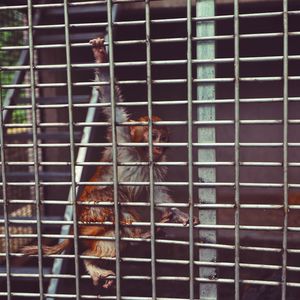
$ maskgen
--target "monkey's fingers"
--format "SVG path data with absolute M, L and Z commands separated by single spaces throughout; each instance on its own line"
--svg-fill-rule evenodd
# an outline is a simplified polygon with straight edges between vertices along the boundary
M 106 289 L 107 289 L 111 287 L 113 285 L 114 281 L 115 280 L 110 279 L 108 280 L 106 280 L 104 284 L 101 286 Z
M 113 279 L 109 279 L 109 277 L 114 276 L 115 276 L 115 273 L 113 271 L 109 270 L 97 269 L 101 272 L 96 272 L 92 274 L 91 274 L 94 286 L 98 286 L 100 281 L 104 281 L 104 284 L 101 286 L 106 289 L 112 286 L 114 282 L 114 280 Z
M 100 37 L 99 38 L 93 39 L 88 42 L 92 45 L 93 49 L 94 56 L 97 63 L 100 63 L 107 62 L 107 55 L 104 44 L 104 39 Z
M 143 233 L 138 237 L 143 238 L 148 239 L 146 238 L 151 238 L 151 231 L 150 230 Z M 160 237 L 164 236 L 164 232 L 162 228 L 158 227 L 156 229 L 156 234 L 159 238 Z
M 189 219 L 190 219 L 188 214 L 178 209 L 173 209 L 172 212 L 173 216 L 172 217 L 172 221 L 175 222 L 181 223 L 185 226 L 187 226 L 189 223 Z M 199 224 L 199 219 L 197 217 L 193 217 L 193 224 L 195 225 Z
M 198 218 L 194 216 L 193 217 L 193 225 L 198 225 L 200 223 Z M 187 226 L 189 224 L 189 220 L 190 218 L 189 217 L 182 222 L 184 226 Z
M 104 46 L 104 38 L 100 37 L 94 39 L 92 39 L 88 42 L 94 47 L 101 48 Z
M 148 231 L 143 233 L 140 235 L 141 238 L 145 238 L 146 239 L 151 237 L 151 233 L 152 232 Z
M 171 210 L 167 210 L 169 211 L 164 212 L 160 221 L 160 223 L 164 223 L 169 222 L 173 219 L 173 212 Z

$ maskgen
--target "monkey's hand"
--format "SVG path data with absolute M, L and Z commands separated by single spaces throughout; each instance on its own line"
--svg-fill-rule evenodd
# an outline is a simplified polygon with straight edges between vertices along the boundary
M 94 56 L 97 63 L 103 63 L 108 61 L 107 55 L 104 44 L 104 39 L 100 37 L 98 37 L 98 38 L 90 40 L 89 42 L 92 46 Z
M 176 208 L 170 208 L 172 209 L 168 210 L 163 214 L 161 222 L 172 222 L 181 223 L 185 226 L 187 226 L 189 223 L 189 215 Z M 199 224 L 199 220 L 197 217 L 193 217 L 193 224 L 195 225 Z
M 155 230 L 155 234 L 157 239 L 158 237 L 161 238 L 165 235 L 165 233 L 162 228 L 158 227 Z M 138 237 L 148 239 L 146 238 L 151 238 L 152 235 L 150 230 L 148 231 L 147 231 L 143 233 L 139 234 L 140 235 L 136 237 Z
M 92 277 L 93 282 L 94 286 L 98 286 L 100 283 L 101 282 L 102 287 L 105 289 L 107 289 L 114 285 L 114 280 L 109 278 L 112 276 L 115 276 L 115 274 L 113 271 L 109 270 L 102 269 L 97 267 L 95 267 L 94 273 L 91 275 Z
M 160 221 L 158 222 L 161 223 L 166 223 L 172 220 L 172 212 L 169 210 L 164 212 Z M 158 237 L 162 237 L 166 234 L 165 233 L 161 227 L 157 227 L 155 228 L 155 232 L 157 236 Z M 141 237 L 144 238 L 151 238 L 151 232 L 150 230 L 148 231 L 143 233 Z

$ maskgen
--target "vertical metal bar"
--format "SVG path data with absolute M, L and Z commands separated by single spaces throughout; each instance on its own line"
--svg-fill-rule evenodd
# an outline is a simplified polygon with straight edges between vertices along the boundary
M 80 147 L 78 151 L 76 162 L 75 171 L 75 182 L 80 182 L 83 175 L 83 166 L 78 164 L 86 161 L 87 147 Z M 57 257 L 54 261 L 52 268 L 52 274 L 61 274 L 63 266 L 63 260 Z M 59 278 L 52 278 L 49 284 L 47 293 L 52 295 L 57 293 Z M 82 138 L 80 143 L 85 144 L 90 142 L 92 127 L 86 126 L 83 130 Z M 96 107 L 90 107 L 86 115 L 85 123 L 90 123 L 94 121 L 96 112 Z M 73 206 L 67 206 L 65 210 L 64 216 L 64 220 L 68 221 L 72 220 L 73 210 Z M 92 94 L 90 100 L 90 104 L 96 104 L 99 96 L 96 87 L 93 87 Z M 70 225 L 63 225 L 60 232 L 60 235 L 66 235 L 69 233 Z M 118 4 L 115 4 L 113 8 L 112 15 L 113 20 L 116 20 L 118 11 L 117 13 Z M 72 186 L 68 196 L 68 201 L 71 202 L 72 196 Z M 76 197 L 78 194 L 78 186 L 76 186 Z M 47 297 L 47 300 L 55 300 L 51 297 Z M 109 38 L 105 35 L 105 42 Z M 61 238 L 60 242 L 63 240 Z
M 7 300 L 10 300 L 12 291 L 11 288 L 11 273 L 10 258 L 9 235 L 10 237 L 9 228 L 9 217 L 8 208 L 9 202 L 7 197 L 6 174 L 5 162 L 4 139 L 4 126 L 3 105 L 2 82 L 2 71 L 0 68 L 0 142 L 1 160 L 2 166 L 1 164 L 2 186 L 2 195 L 4 203 L 3 206 L 4 219 L 5 239 L 6 266 L 7 280 L 6 278 L 7 286 Z
M 114 203 L 115 225 L 115 235 L 116 257 L 116 298 L 117 300 L 121 299 L 121 295 L 120 260 L 120 239 L 119 216 L 119 211 L 118 188 L 118 178 L 117 155 L 117 143 L 116 120 L 116 114 L 115 91 L 114 63 L 113 42 L 113 17 L 112 0 L 107 0 L 107 9 L 108 31 L 109 46 L 110 82 L 111 105 L 112 139 L 113 177 Z
M 43 275 L 42 252 L 42 241 L 41 234 L 42 236 L 41 223 L 41 206 L 39 186 L 39 172 L 38 149 L 37 126 L 37 117 L 36 112 L 37 108 L 36 103 L 35 89 L 36 91 L 35 82 L 34 55 L 33 34 L 33 21 L 32 0 L 27 0 L 28 10 L 28 27 L 29 49 L 29 54 L 30 76 L 31 95 L 32 115 L 33 148 L 34 166 L 35 193 L 36 203 L 37 232 L 38 244 L 38 262 L 39 282 L 40 300 L 44 299 L 43 294 L 44 294 L 43 287 Z
M 75 157 L 75 143 L 74 139 L 73 116 L 73 105 L 72 100 L 73 96 L 72 87 L 71 61 L 70 44 L 69 27 L 68 4 L 68 0 L 64 0 L 64 16 L 65 34 L 66 52 L 67 74 L 67 86 L 68 108 L 69 123 L 70 145 L 70 151 L 71 173 L 71 183 L 72 181 L 71 190 L 71 197 L 73 209 L 74 246 L 75 262 L 75 274 L 76 276 L 75 281 L 75 285 L 76 299 L 79 300 L 80 298 L 80 285 L 79 258 L 78 235 L 78 223 L 76 209 L 76 181 L 75 164 L 76 166 Z
M 148 106 L 149 128 L 149 139 L 148 143 L 149 159 L 149 179 L 150 183 L 149 190 L 150 212 L 150 219 L 151 241 L 151 256 L 152 294 L 152 299 L 156 299 L 156 263 L 155 240 L 155 214 L 154 191 L 154 180 L 153 159 L 153 155 L 152 124 L 152 84 L 151 61 L 151 46 L 150 42 L 151 38 L 150 25 L 150 0 L 145 0 L 145 8 L 146 30 L 146 50 L 147 86 L 147 96 Z
M 239 153 L 240 122 L 239 107 L 239 75 L 240 71 L 239 62 L 239 5 L 238 0 L 234 0 L 234 61 L 235 83 L 234 89 L 235 97 L 235 118 L 234 122 L 235 126 L 235 181 L 235 300 L 239 299 L 240 291 L 239 293 L 240 281 L 240 270 L 239 266 L 240 260 L 239 252 L 240 246 L 240 234 L 239 230 L 240 220 L 240 191 L 239 187 L 240 177 L 240 169 L 239 162 L 240 164 Z
M 215 59 L 215 41 L 202 41 L 197 43 L 197 59 Z M 215 16 L 215 0 L 196 0 L 196 17 L 204 17 Z M 215 85 L 212 83 L 204 83 L 197 86 L 197 99 L 204 102 L 215 99 Z M 211 121 L 215 120 L 215 104 L 199 105 L 197 112 L 197 119 L 203 121 Z M 197 37 L 207 37 L 215 35 L 215 25 L 214 21 L 205 21 L 197 23 L 196 32 Z M 207 127 L 198 128 L 198 143 L 215 143 L 215 127 Z M 217 299 L 217 285 L 210 283 L 201 283 L 200 288 L 200 299 L 206 298 Z M 203 182 L 216 182 L 216 171 L 214 167 L 200 167 L 198 171 L 199 180 Z M 215 188 L 201 188 L 198 193 L 201 203 L 216 203 L 216 192 Z M 197 68 L 197 78 L 215 78 L 215 68 L 214 64 L 200 64 Z M 198 149 L 198 162 L 212 162 L 216 161 L 216 156 L 215 149 L 203 148 Z M 200 220 L 202 224 L 216 224 L 216 210 L 200 210 L 199 213 Z M 199 256 L 200 261 L 216 261 L 216 250 L 210 249 L 201 249 Z M 200 230 L 200 239 L 208 243 L 216 243 L 216 232 L 212 230 Z M 200 267 L 200 277 L 205 278 L 214 278 L 216 275 L 216 269 L 212 267 Z
M 80 182 L 83 174 L 83 166 L 78 164 L 86 161 L 87 151 L 87 147 L 79 147 L 76 161 L 75 174 L 75 181 Z M 63 260 L 60 258 L 55 258 L 53 264 L 51 274 L 60 274 L 63 269 Z M 53 295 L 57 293 L 59 278 L 51 278 L 48 287 L 47 293 Z M 90 142 L 91 133 L 92 131 L 92 127 L 84 127 L 81 142 L 79 143 L 85 144 Z M 91 106 L 88 110 L 85 121 L 86 123 L 90 123 L 95 121 L 96 108 Z M 73 206 L 68 205 L 65 210 L 64 216 L 64 220 L 69 221 L 73 220 Z M 90 104 L 95 104 L 98 100 L 98 90 L 94 87 L 92 91 L 92 95 L 90 100 Z M 70 225 L 63 225 L 60 232 L 60 235 L 65 235 L 69 234 Z M 68 196 L 68 202 L 72 202 L 72 186 Z M 54 300 L 54 297 L 47 297 L 46 300 Z M 76 196 L 78 193 L 78 186 L 76 186 Z M 64 239 L 60 239 L 61 243 Z
M 284 76 L 283 85 L 283 142 L 283 166 L 284 202 L 284 223 L 283 232 L 282 255 L 282 300 L 286 299 L 286 290 L 287 272 L 286 268 L 287 264 L 287 237 L 288 215 L 288 0 L 283 0 L 283 57 L 283 78 Z
M 188 110 L 188 177 L 189 187 L 188 185 L 189 203 L 189 271 L 190 275 L 189 282 L 189 290 L 190 300 L 194 300 L 194 245 L 193 222 L 193 208 L 194 203 L 193 194 L 193 158 L 192 151 L 193 153 L 192 140 L 193 121 L 192 118 L 192 110 L 193 106 L 192 101 L 192 85 L 193 87 L 192 78 L 192 0 L 187 0 L 187 88 Z

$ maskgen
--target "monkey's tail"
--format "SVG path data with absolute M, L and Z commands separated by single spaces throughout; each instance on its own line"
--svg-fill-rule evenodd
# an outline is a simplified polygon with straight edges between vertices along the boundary
M 72 240 L 68 239 L 66 239 L 60 243 L 57 244 L 52 246 L 42 246 L 42 254 L 49 255 L 54 254 L 58 254 L 62 252 L 66 249 L 70 247 L 72 244 Z M 21 249 L 21 252 L 26 255 L 33 255 L 38 254 L 38 249 L 39 251 L 38 245 L 29 245 L 31 246 L 26 246 Z

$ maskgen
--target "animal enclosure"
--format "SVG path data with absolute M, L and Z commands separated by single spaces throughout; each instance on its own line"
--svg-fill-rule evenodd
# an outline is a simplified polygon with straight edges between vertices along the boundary
M 300 220 L 299 143 L 300 105 L 299 75 L 300 3 L 296 0 L 94 0 L 90 1 L 4 0 L 0 2 L 0 155 L 1 159 L 0 226 L 0 299 L 120 299 L 143 300 L 153 299 L 298 300 L 300 296 Z

